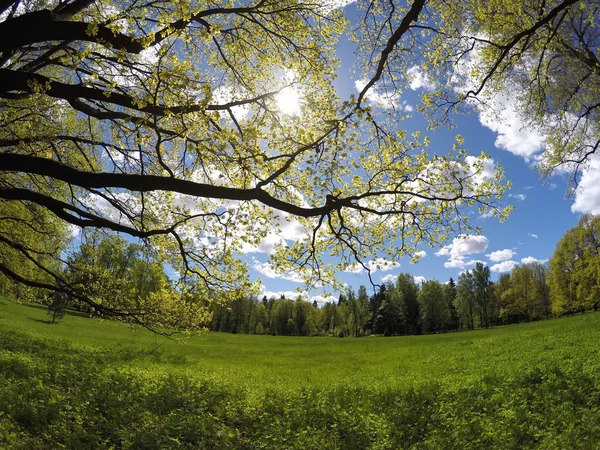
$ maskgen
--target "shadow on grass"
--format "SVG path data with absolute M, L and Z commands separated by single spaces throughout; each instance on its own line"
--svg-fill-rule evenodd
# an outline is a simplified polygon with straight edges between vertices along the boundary
M 78 311 L 74 309 L 70 308 L 67 308 L 66 312 L 65 310 L 65 315 L 68 315 L 77 317 L 90 318 L 89 313 L 87 313 L 83 311 Z M 47 311 L 48 307 L 47 305 L 40 303 L 31 303 L 27 302 L 29 303 L 21 303 L 21 305 L 37 309 L 39 309 Z
M 55 324 L 59 324 L 59 322 L 52 322 L 52 321 L 48 319 L 46 320 L 37 318 L 29 317 L 29 319 L 38 323 L 49 324 L 47 325 Z

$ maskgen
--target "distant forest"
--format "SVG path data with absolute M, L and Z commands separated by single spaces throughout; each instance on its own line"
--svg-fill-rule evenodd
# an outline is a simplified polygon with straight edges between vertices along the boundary
M 357 292 L 350 288 L 340 295 L 337 303 L 327 303 L 322 307 L 298 298 L 273 298 L 250 296 L 238 299 L 226 305 L 211 304 L 212 320 L 209 329 L 234 333 L 269 334 L 273 335 L 357 337 L 377 334 L 386 336 L 449 332 L 547 319 L 551 317 L 597 309 L 600 302 L 600 217 L 584 215 L 577 226 L 567 231 L 559 243 L 549 264 L 533 263 L 515 267 L 511 273 L 503 273 L 496 282 L 492 282 L 489 267 L 478 261 L 473 269 L 461 273 L 457 281 L 451 278 L 445 284 L 435 280 L 425 281 L 419 286 L 411 275 L 406 273 L 399 275 L 395 283 L 385 283 L 370 297 L 365 286 L 360 286 Z

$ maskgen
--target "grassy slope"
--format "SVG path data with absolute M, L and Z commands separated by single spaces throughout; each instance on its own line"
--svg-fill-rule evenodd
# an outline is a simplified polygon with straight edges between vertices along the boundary
M 0 300 L 0 378 L 6 379 L 0 394 L 0 408 L 0 448 L 26 443 L 25 448 L 55 448 L 57 442 L 71 448 L 330 448 L 600 448 L 600 313 L 491 330 L 418 337 L 346 339 L 251 336 L 211 333 L 194 337 L 184 344 L 168 341 L 144 331 L 134 332 L 122 324 L 69 315 L 60 325 L 48 325 L 45 309 Z

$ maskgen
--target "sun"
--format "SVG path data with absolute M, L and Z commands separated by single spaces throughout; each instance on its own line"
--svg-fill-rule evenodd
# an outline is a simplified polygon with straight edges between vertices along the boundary
M 301 111 L 300 105 L 301 97 L 298 91 L 293 88 L 288 86 L 282 89 L 276 96 L 276 100 L 278 108 L 282 113 L 291 116 L 298 116 Z

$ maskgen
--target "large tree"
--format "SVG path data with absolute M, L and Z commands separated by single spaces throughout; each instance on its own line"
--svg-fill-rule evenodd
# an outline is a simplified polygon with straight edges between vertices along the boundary
M 495 2 L 449 2 L 418 0 L 407 2 L 364 3 L 364 17 L 355 28 L 361 80 L 359 93 L 341 102 L 332 86 L 338 67 L 335 42 L 349 24 L 333 1 L 251 0 L 239 3 L 72 0 L 0 0 L 0 202 L 38 208 L 58 221 L 82 228 L 103 228 L 127 234 L 157 247 L 184 277 L 196 281 L 196 294 L 210 296 L 213 291 L 237 297 L 251 287 L 240 254 L 273 239 L 279 229 L 292 221 L 298 231 L 294 241 L 278 238 L 271 261 L 278 272 L 292 268 L 311 283 L 331 281 L 335 268 L 322 263 L 322 254 L 339 256 L 339 269 L 365 260 L 380 251 L 392 259 L 412 254 L 419 243 L 435 244 L 451 232 L 468 229 L 467 211 L 471 206 L 503 215 L 496 201 L 504 191 L 499 168 L 493 177 L 483 176 L 487 156 L 469 157 L 459 139 L 453 147 L 430 149 L 427 138 L 400 128 L 406 112 L 395 103 L 393 94 L 413 82 L 419 67 L 440 78 L 469 50 L 462 44 L 476 41 L 487 48 L 477 77 L 482 84 L 513 69 L 520 75 L 516 61 L 529 61 L 544 41 L 559 42 L 565 23 L 587 25 L 590 21 L 572 19 L 576 7 L 596 16 L 586 1 L 534 2 L 518 10 L 518 2 L 499 2 L 509 13 L 504 27 L 493 27 Z M 93 306 L 96 302 L 45 265 L 46 280 L 13 270 L 5 260 L 0 260 L 0 272 L 19 282 L 65 292 Z M 566 55 L 564 65 L 582 58 L 581 41 L 574 50 L 553 45 L 551 55 Z M 581 60 L 583 96 L 597 75 L 596 65 L 587 65 Z M 15 248 L 15 238 L 3 232 L 0 245 Z M 441 96 L 425 97 L 424 108 L 439 106 Z M 577 97 L 580 105 L 591 105 L 588 97 Z M 20 249 L 25 258 L 32 255 L 26 247 Z M 593 120 L 596 108 L 584 114 Z
M 488 328 L 493 311 L 492 299 L 493 300 L 490 268 L 486 265 L 480 262 L 477 262 L 473 270 L 472 269 L 473 275 L 476 305 L 480 315 L 480 327 Z
M 446 326 L 450 320 L 450 312 L 444 289 L 442 284 L 436 280 L 428 280 L 423 283 L 418 293 L 418 297 L 423 331 L 427 333 L 434 333 L 446 330 Z
M 428 55 L 426 64 L 447 83 L 440 83 L 441 89 L 430 94 L 428 99 L 435 107 L 431 109 L 434 119 L 447 119 L 450 111 L 459 110 L 466 104 L 475 105 L 479 111 L 492 118 L 499 108 L 508 107 L 520 120 L 515 123 L 536 132 L 543 150 L 540 158 L 536 158 L 541 173 L 548 176 L 559 171 L 568 173 L 572 189 L 577 187 L 581 173 L 596 157 L 600 143 L 600 6 L 596 0 L 539 0 L 523 1 L 501 0 L 460 0 L 441 10 L 433 24 L 420 24 L 433 32 L 431 51 Z
M 550 263 L 550 269 L 548 279 L 550 290 L 551 308 L 553 313 L 558 314 L 572 313 L 589 309 L 597 309 L 600 302 L 600 216 L 583 215 L 579 221 L 578 225 L 568 230 L 558 243 Z

